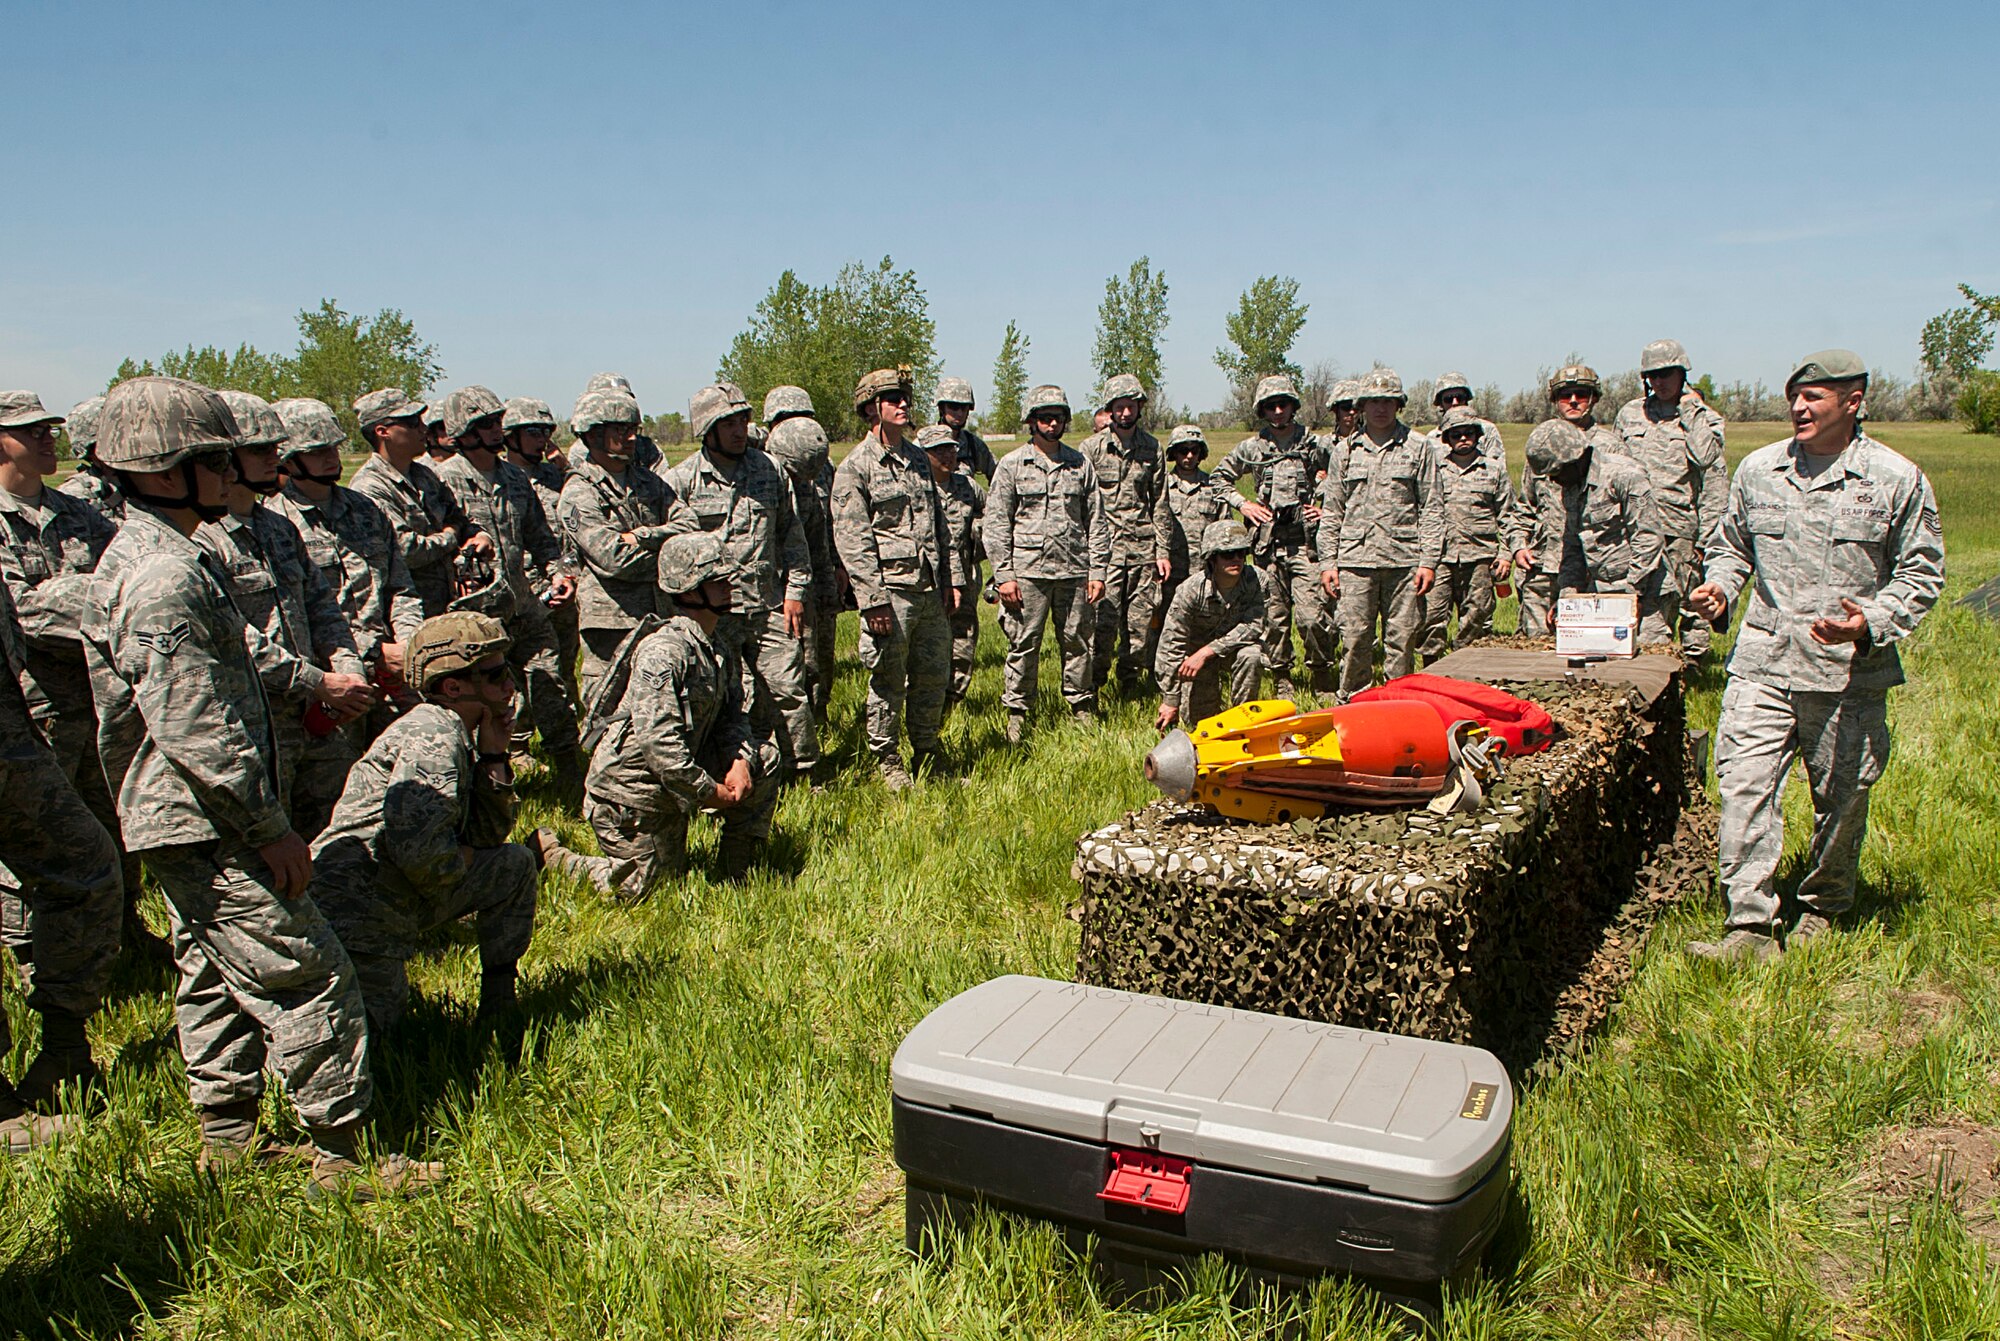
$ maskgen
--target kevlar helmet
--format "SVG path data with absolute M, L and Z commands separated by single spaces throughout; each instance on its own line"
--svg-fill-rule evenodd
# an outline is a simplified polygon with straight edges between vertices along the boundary
M 1434 385 L 1432 403 L 1434 407 L 1449 391 L 1462 391 L 1470 399 L 1474 393 L 1467 377 L 1461 372 L 1449 371 L 1439 375 Z
M 1285 373 L 1261 377 L 1256 388 L 1253 403 L 1253 413 L 1260 416 L 1265 405 L 1272 401 L 1282 399 L 1289 400 L 1296 408 L 1302 404 L 1293 378 Z
M 751 406 L 744 394 L 734 383 L 725 381 L 712 384 L 699 390 L 689 399 L 689 420 L 691 432 L 697 442 L 704 441 L 709 430 L 717 422 L 734 414 L 750 412 Z
M 66 429 L 73 449 L 81 456 L 90 457 L 94 454 L 97 437 L 97 425 L 104 403 L 104 396 L 96 396 L 72 406 L 66 421 Z
M 526 397 L 508 398 L 503 404 L 502 428 L 505 433 L 528 427 L 541 427 L 553 430 L 557 422 L 548 403 L 539 399 Z
M 879 369 L 863 375 L 857 382 L 853 396 L 853 407 L 857 413 L 882 394 L 899 390 L 910 394 L 913 388 L 912 369 L 906 365 L 895 368 Z
M 1640 373 L 1647 374 L 1677 368 L 1685 372 L 1691 367 L 1685 348 L 1677 341 L 1669 339 L 1652 342 L 1645 346 L 1640 361 Z
M 1596 395 L 1601 395 L 1602 385 L 1598 376 L 1589 365 L 1569 365 L 1560 369 L 1549 379 L 1548 396 L 1552 402 L 1563 389 L 1575 387 L 1585 389 Z
M 1356 402 L 1381 399 L 1392 400 L 1400 405 L 1408 403 L 1401 378 L 1393 368 L 1376 368 L 1360 377 Z
M 281 459 L 327 447 L 344 448 L 347 444 L 347 436 L 333 410 L 323 402 L 309 398 L 287 398 L 273 403 L 271 408 L 278 416 L 286 432 L 286 439 L 280 446 Z
M 413 399 L 400 388 L 390 387 L 370 392 L 353 401 L 352 406 L 364 435 L 368 429 L 378 424 L 411 417 L 420 417 L 427 426 L 434 408 Z
M 427 693 L 440 678 L 474 669 L 479 663 L 508 650 L 512 643 L 501 621 L 487 614 L 465 611 L 452 611 L 425 619 L 403 650 L 407 683 L 420 693 Z
M 98 422 L 97 459 L 108 468 L 141 472 L 166 470 L 190 456 L 219 449 L 234 450 L 238 429 L 228 404 L 214 391 L 183 379 L 154 376 L 129 379 L 108 391 Z
M 766 426 L 775 424 L 785 416 L 797 415 L 814 416 L 815 409 L 809 393 L 803 388 L 792 385 L 780 385 L 770 389 L 765 397 L 763 411 Z
M 793 415 L 782 420 L 770 428 L 765 450 L 792 475 L 802 477 L 814 474 L 829 457 L 829 441 L 824 427 L 809 415 Z
M 1190 424 L 1182 424 L 1176 426 L 1171 432 L 1167 448 L 1168 457 L 1174 457 L 1182 446 L 1191 445 L 1198 448 L 1196 460 L 1204 460 L 1209 453 L 1204 433 L 1198 425 Z
M 1531 433 L 1526 448 L 1528 464 L 1540 475 L 1547 477 L 1581 459 L 1588 447 L 1587 439 L 1580 428 L 1561 419 L 1549 419 L 1538 425 Z
M 1356 404 L 1360 391 L 1360 379 L 1341 379 L 1333 385 L 1329 404 L 1334 407 L 1347 406 L 1351 407 Z
M 1484 422 L 1470 406 L 1457 406 L 1446 412 L 1439 425 L 1438 435 L 1441 441 L 1454 430 L 1471 429 L 1475 437 L 1475 443 L 1484 433 Z
M 976 406 L 972 386 L 966 379 L 955 377 L 944 377 L 939 380 L 934 401 L 939 405 L 963 405 L 969 408 Z
M 1147 400 L 1147 392 L 1139 378 L 1130 374 L 1120 374 L 1108 379 L 1103 390 L 1103 404 L 1108 408 L 1113 401 L 1124 398 L 1131 398 L 1143 402 Z
M 452 390 L 443 400 L 443 426 L 445 434 L 454 439 L 461 439 L 474 424 L 504 414 L 504 405 L 494 392 L 483 386 L 473 385 Z
M 1210 522 L 1203 529 L 1200 542 L 1200 556 L 1204 563 L 1217 555 L 1229 553 L 1248 553 L 1252 547 L 1252 536 L 1240 521 L 1225 519 Z
M 1067 416 L 1071 413 L 1071 407 L 1061 387 L 1045 383 L 1032 388 L 1025 399 L 1023 411 L 1024 417 L 1032 417 L 1038 410 L 1059 409 Z
M 592 376 L 587 383 L 585 391 L 611 390 L 619 392 L 636 400 L 636 395 L 629 380 L 619 374 L 607 372 L 601 372 Z
M 247 447 L 267 447 L 280 445 L 288 438 L 284 424 L 268 402 L 252 394 L 235 390 L 220 390 L 219 394 L 229 408 L 238 428 L 237 445 Z
M 658 555 L 657 589 L 665 596 L 675 597 L 697 590 L 705 582 L 714 579 L 727 579 L 733 576 L 719 532 L 685 532 L 670 538 L 661 545 Z
M 618 391 L 601 389 L 584 392 L 575 403 L 570 420 L 570 428 L 578 439 L 583 439 L 591 429 L 607 424 L 639 424 L 641 417 L 639 404 L 628 395 Z

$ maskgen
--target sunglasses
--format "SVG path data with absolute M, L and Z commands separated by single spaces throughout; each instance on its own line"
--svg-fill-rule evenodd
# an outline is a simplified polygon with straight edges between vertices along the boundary
M 888 391 L 879 394 L 878 400 L 892 405 L 907 406 L 911 400 L 909 393 L 902 391 Z
M 1556 401 L 1579 400 L 1594 400 L 1598 393 L 1587 388 L 1575 387 L 1559 388 L 1555 395 Z
M 217 448 L 189 454 L 186 459 L 196 466 L 218 476 L 224 476 L 235 473 L 235 455 L 233 450 L 228 448 Z
M 504 664 L 493 668 L 474 668 L 466 672 L 466 677 L 490 686 L 512 685 L 515 681 L 515 673 L 511 665 Z

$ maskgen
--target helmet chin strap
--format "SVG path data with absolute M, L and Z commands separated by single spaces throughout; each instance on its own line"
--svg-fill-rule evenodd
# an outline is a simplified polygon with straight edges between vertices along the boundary
M 330 486 L 339 484 L 341 476 L 339 472 L 328 475 L 317 474 L 297 466 L 294 470 L 294 476 L 322 486 Z
M 242 485 L 261 497 L 272 497 L 279 493 L 282 487 L 282 478 L 274 475 L 270 480 L 253 481 L 246 479 L 238 480 Z

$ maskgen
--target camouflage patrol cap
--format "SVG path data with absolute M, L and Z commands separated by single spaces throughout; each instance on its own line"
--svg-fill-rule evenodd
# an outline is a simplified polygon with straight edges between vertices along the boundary
M 1843 349 L 1827 349 L 1808 355 L 1796 365 L 1787 378 L 1785 388 L 1788 393 L 1797 386 L 1860 381 L 1865 386 L 1869 378 L 1869 370 L 1864 360 L 1854 351 Z
M 1461 372 L 1449 371 L 1439 375 L 1435 382 L 1432 401 L 1434 406 L 1448 391 L 1462 391 L 1469 397 L 1474 393 L 1467 376 Z
M 570 430 L 581 440 L 591 429 L 607 424 L 624 424 L 637 425 L 641 420 L 640 406 L 631 396 L 615 390 L 599 389 L 584 392 L 575 403 L 569 421 Z
M 724 551 L 720 532 L 696 531 L 672 536 L 659 549 L 657 583 L 660 593 L 669 596 L 678 596 L 695 590 L 708 580 L 730 578 L 730 564 Z
M 363 432 L 378 424 L 411 417 L 424 417 L 428 423 L 431 407 L 412 398 L 400 388 L 390 387 L 376 390 L 359 397 L 351 404 Z
M 912 389 L 912 370 L 907 364 L 899 367 L 874 370 L 864 375 L 858 380 L 853 395 L 853 406 L 857 412 L 882 394 L 899 390 L 909 393 Z
M 950 427 L 940 424 L 932 424 L 920 430 L 916 437 L 916 446 L 927 452 L 935 450 L 950 450 L 955 457 L 958 445 L 956 433 Z
M 502 429 L 507 432 L 526 427 L 545 427 L 553 430 L 557 421 L 548 403 L 539 399 L 526 397 L 513 397 L 503 402 Z
M 1202 429 L 1198 425 L 1185 423 L 1176 426 L 1171 432 L 1167 448 L 1168 456 L 1174 456 L 1183 446 L 1193 446 L 1199 449 L 1197 459 L 1205 459 L 1208 453 L 1208 446 Z
M 825 430 L 812 416 L 792 415 L 771 426 L 765 450 L 792 474 L 801 475 L 815 471 L 828 459 L 829 441 Z
M 1071 412 L 1071 407 L 1061 387 L 1051 384 L 1043 384 L 1032 388 L 1025 399 L 1023 410 L 1024 416 L 1032 416 L 1038 411 L 1048 409 L 1060 409 L 1067 417 Z
M 1334 406 L 1355 404 L 1360 393 L 1360 379 L 1341 379 L 1333 385 L 1329 403 Z
M 1204 561 L 1221 554 L 1237 552 L 1246 553 L 1252 548 L 1252 537 L 1240 521 L 1225 519 L 1209 522 L 1203 529 L 1199 549 Z
M 99 461 L 108 468 L 133 471 L 164 471 L 193 454 L 235 447 L 238 429 L 228 404 L 213 390 L 179 378 L 151 376 L 129 379 L 108 391 L 98 424 L 97 452 Z
M 629 380 L 621 375 L 609 372 L 600 372 L 592 376 L 586 384 L 586 391 L 610 390 L 619 392 L 636 400 L 636 395 Z
M 1594 369 L 1587 365 L 1565 365 L 1550 378 L 1548 385 L 1549 400 L 1554 400 L 1557 394 L 1565 388 L 1580 387 L 1588 390 L 1595 394 L 1601 394 L 1602 384 Z
M 1379 399 L 1393 400 L 1401 404 L 1408 403 L 1401 378 L 1395 370 L 1390 368 L 1375 368 L 1360 378 L 1356 398 L 1357 402 Z
M 1303 404 L 1293 378 L 1285 373 L 1261 377 L 1256 387 L 1252 411 L 1260 415 L 1264 406 L 1274 400 L 1289 399 L 1295 407 Z
M 282 421 L 268 401 L 249 393 L 226 388 L 218 393 L 228 406 L 238 427 L 237 442 L 238 446 L 255 447 L 275 446 L 284 442 L 288 436 Z
M 456 439 L 462 437 L 473 425 L 494 417 L 504 415 L 504 406 L 498 395 L 488 388 L 476 384 L 452 390 L 443 400 L 443 425 L 446 435 Z
M 1647 374 L 1677 368 L 1687 371 L 1691 366 L 1688 356 L 1683 346 L 1678 341 L 1667 339 L 1651 342 L 1643 348 L 1640 363 L 1641 374 Z
M 793 385 L 772 386 L 764 400 L 763 415 L 766 426 L 774 424 L 783 416 L 792 415 L 812 416 L 816 413 L 810 394 L 804 388 Z
M 1589 446 L 1583 432 L 1573 424 L 1561 419 L 1549 419 L 1538 425 L 1530 435 L 1526 449 L 1528 463 L 1537 473 L 1545 476 L 1580 459 Z
M 44 423 L 62 423 L 64 416 L 45 409 L 37 394 L 26 390 L 0 391 L 0 428 L 22 428 Z
M 1477 436 L 1484 435 L 1484 422 L 1470 406 L 1457 406 L 1445 413 L 1439 427 L 1439 438 L 1446 437 L 1455 430 L 1470 429 Z
M 452 611 L 425 619 L 409 640 L 404 652 L 406 682 L 421 693 L 427 693 L 439 679 L 475 668 L 479 663 L 508 650 L 512 643 L 501 621 L 490 615 L 469 611 Z
M 97 426 L 105 398 L 100 395 L 80 402 L 70 409 L 66 422 L 66 430 L 74 449 L 82 455 L 89 456 L 94 452 L 97 436 Z
M 1118 374 L 1109 379 L 1104 386 L 1103 395 L 1104 404 L 1108 407 L 1113 401 L 1124 398 L 1132 398 L 1143 402 L 1148 399 L 1146 388 L 1137 376 L 1129 374 Z
M 736 414 L 750 412 L 751 406 L 744 394 L 733 382 L 722 381 L 700 389 L 689 400 L 689 421 L 692 434 L 697 441 L 705 439 L 707 432 L 716 422 Z
M 281 421 L 286 433 L 286 439 L 280 446 L 281 459 L 327 447 L 343 448 L 347 442 L 347 436 L 334 411 L 323 402 L 310 398 L 287 398 L 274 402 L 271 407 Z
M 971 407 L 976 404 L 972 386 L 966 379 L 955 377 L 940 378 L 935 395 L 935 402 L 939 405 L 953 404 Z

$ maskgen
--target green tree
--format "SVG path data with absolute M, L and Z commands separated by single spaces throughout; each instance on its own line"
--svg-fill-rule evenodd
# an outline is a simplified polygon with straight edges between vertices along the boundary
M 1124 276 L 1108 277 L 1099 310 L 1093 360 L 1098 379 L 1093 392 L 1093 405 L 1102 404 L 1103 385 L 1114 375 L 1132 374 L 1148 389 L 1148 422 L 1172 414 L 1165 397 L 1160 344 L 1170 319 L 1167 309 L 1168 285 L 1164 271 L 1154 272 L 1146 255 L 1133 262 Z
M 1019 433 L 1022 421 L 1022 402 L 1028 387 L 1025 364 L 1030 346 L 1029 338 L 1020 332 L 1015 321 L 1011 320 L 1007 324 L 993 370 L 993 397 L 982 419 L 983 430 L 990 434 L 1015 435 Z
M 213 345 L 165 352 L 157 361 L 124 359 L 106 389 L 132 377 L 162 375 L 193 381 L 208 387 L 246 391 L 269 400 L 291 394 L 288 365 L 284 357 L 267 355 L 244 342 L 233 354 Z
M 435 345 L 420 340 L 412 323 L 399 310 L 384 308 L 371 318 L 346 314 L 333 299 L 324 299 L 317 309 L 302 310 L 298 315 L 299 345 L 289 364 L 291 390 L 287 394 L 317 398 L 332 408 L 350 435 L 359 435 L 351 402 L 369 391 L 394 386 L 417 398 L 441 379 L 444 371 Z
M 1969 302 L 1965 305 L 1947 310 L 1926 323 L 1919 338 L 1923 369 L 1932 377 L 1947 377 L 1960 382 L 1979 369 L 1995 343 L 1995 327 L 2000 325 L 2000 295 L 1981 295 L 1966 284 L 1959 284 L 1959 291 Z
M 755 406 L 774 385 L 800 385 L 811 395 L 821 422 L 836 439 L 858 437 L 861 423 L 851 410 L 853 386 L 865 372 L 882 367 L 910 366 L 920 406 L 930 404 L 940 365 L 935 352 L 935 323 L 928 315 L 926 295 L 911 270 L 898 271 L 887 255 L 874 267 L 850 261 L 828 286 L 810 286 L 788 269 L 753 311 L 747 328 L 737 335 L 719 364 L 718 375 L 739 385 Z
M 1297 379 L 1303 375 L 1290 353 L 1306 320 L 1308 305 L 1297 302 L 1298 280 L 1267 275 L 1256 280 L 1240 297 L 1237 310 L 1225 319 L 1226 334 L 1235 349 L 1218 348 L 1213 360 L 1246 396 L 1258 378 L 1285 372 Z

